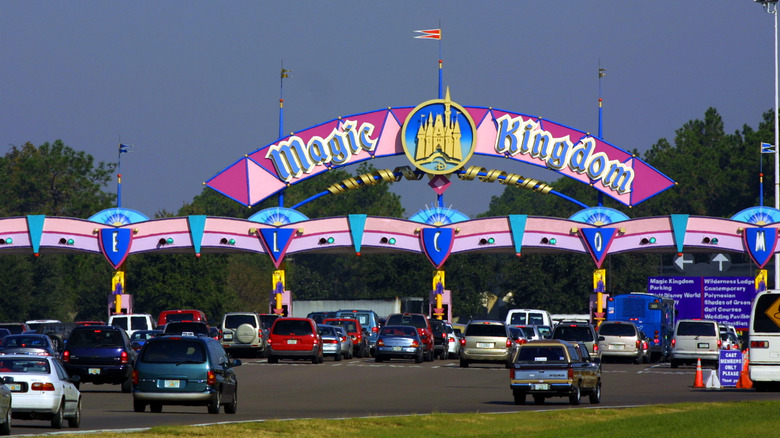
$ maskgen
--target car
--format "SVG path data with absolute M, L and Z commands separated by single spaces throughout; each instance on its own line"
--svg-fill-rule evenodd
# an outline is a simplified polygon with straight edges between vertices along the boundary
M 306 317 L 312 319 L 318 324 L 322 324 L 325 318 L 336 318 L 336 311 L 319 311 L 317 312 L 310 312 Z
M 431 327 L 434 343 L 434 356 L 443 359 L 447 359 L 449 350 L 448 339 L 444 321 L 438 319 L 433 318 L 429 319 Z
M 184 321 L 192 321 L 208 323 L 208 319 L 203 311 L 195 309 L 178 309 L 174 310 L 163 310 L 158 316 L 157 327 L 162 326 L 171 322 Z
M 598 342 L 605 340 L 597 334 L 594 326 L 586 322 L 578 321 L 561 321 L 553 330 L 551 339 L 555 339 L 576 342 L 581 342 L 586 345 L 591 356 L 601 358 L 601 350 Z
M 323 353 L 322 340 L 318 333 L 316 323 L 310 318 L 284 317 L 276 320 L 272 326 L 269 340 L 268 363 L 275 364 L 281 359 L 307 359 L 316 364 L 323 362 Z
M 133 333 L 138 330 L 151 330 L 155 329 L 154 320 L 150 314 L 136 313 L 130 314 L 116 314 L 109 316 L 108 325 L 116 326 L 125 330 L 128 335 L 132 337 Z
M 386 325 L 410 325 L 416 328 L 424 345 L 424 360 L 429 361 L 434 361 L 434 342 L 432 330 L 429 320 L 426 315 L 419 313 L 395 313 L 387 316 Z
M 512 364 L 517 344 L 514 341 L 508 328 L 504 322 L 493 320 L 474 320 L 467 325 L 461 344 L 460 367 L 466 368 L 472 363 L 502 363 L 509 369 Z
M 139 351 L 148 339 L 162 335 L 164 331 L 155 329 L 156 330 L 136 330 L 130 338 L 132 347 L 135 351 Z
M 84 326 L 74 328 L 67 340 L 66 346 L 62 353 L 61 358 L 65 369 L 70 376 L 78 376 L 79 380 L 76 384 L 77 388 L 81 382 L 88 382 L 96 384 L 120 384 L 122 393 L 130 393 L 132 388 L 132 370 L 136 355 L 128 336 L 123 329 L 112 326 Z
M 352 359 L 354 356 L 354 345 L 349 335 L 343 327 L 339 326 L 333 326 L 337 333 L 338 333 L 341 345 L 342 356 L 347 359 Z
M 12 392 L 7 384 L 0 384 L 0 435 L 11 435 L 12 402 Z M 0 377 L 0 382 L 4 382 L 6 379 Z M 11 383 L 12 378 L 9 377 L 8 382 Z
M 2 345 L 2 341 L 6 336 L 11 335 L 11 334 L 10 330 L 4 328 L 0 328 L 0 346 Z
M 671 346 L 670 367 L 677 368 L 680 364 L 695 363 L 700 359 L 703 363 L 707 362 L 717 366 L 722 343 L 719 333 L 718 323 L 712 320 L 696 319 L 682 319 L 677 321 Z
M 342 326 L 347 332 L 352 340 L 353 344 L 353 350 L 355 357 L 361 358 L 369 355 L 368 333 L 363 329 L 358 320 L 351 318 L 327 318 L 323 320 L 323 324 Z
M 49 420 L 52 428 L 58 429 L 62 427 L 63 421 L 67 420 L 69 428 L 80 428 L 82 402 L 80 393 L 76 385 L 79 381 L 79 376 L 70 376 L 56 358 L 49 356 L 15 355 L 0 357 L 0 375 L 12 394 L 11 407 L 11 415 L 12 419 L 33 420 Z
M 0 348 L 0 355 L 26 354 L 38 356 L 51 356 L 59 359 L 59 354 L 50 337 L 38 334 L 22 334 L 18 335 L 10 335 L 5 337 Z
M 338 332 L 334 326 L 323 324 L 318 324 L 317 326 L 318 332 L 322 340 L 323 350 L 323 356 L 333 356 L 335 361 L 341 361 L 343 356 L 342 349 L 342 343 L 339 330 Z
M 529 341 L 534 340 L 539 340 L 543 339 L 543 337 L 537 326 L 533 325 L 509 325 L 510 329 L 514 328 L 519 329 L 523 332 L 523 336 Z
M 222 346 L 230 355 L 249 355 L 255 357 L 263 357 L 267 351 L 267 329 L 264 329 L 262 321 L 259 314 L 252 312 L 230 312 L 223 315 L 222 328 Z
M 450 323 L 445 323 L 445 332 L 447 333 L 448 347 L 447 358 L 456 359 L 460 358 L 460 343 L 458 334 Z
M 380 326 L 380 319 L 377 313 L 371 310 L 363 310 L 353 309 L 345 310 L 343 309 L 336 312 L 335 318 L 350 318 L 357 319 L 363 329 L 364 328 L 368 333 L 368 343 L 369 347 L 368 354 L 373 355 L 373 353 Z
M 551 314 L 548 311 L 539 309 L 510 309 L 506 315 L 505 322 L 508 326 L 515 325 L 543 325 L 552 326 L 553 322 Z
M 183 321 L 179 321 L 177 322 L 171 322 L 165 325 L 163 332 L 164 335 L 172 335 L 195 336 L 201 335 L 209 337 L 210 335 L 208 326 L 205 322 Z
M 29 326 L 25 323 L 17 322 L 5 322 L 0 324 L 0 328 L 7 329 L 13 334 L 21 334 L 24 332 L 31 330 Z
M 376 348 L 374 357 L 376 362 L 382 362 L 386 360 L 402 358 L 403 359 L 412 359 L 417 363 L 422 363 L 424 354 L 424 346 L 415 327 L 407 325 L 394 326 L 390 325 L 386 325 L 380 331 L 377 338 Z
M 536 325 L 536 327 L 540 334 L 543 340 L 544 339 L 551 339 L 552 337 L 552 330 L 551 326 L 545 325 Z
M 644 363 L 648 363 L 650 359 L 648 355 L 648 345 L 644 333 L 633 322 L 621 321 L 603 321 L 598 329 L 598 336 L 605 338 L 599 344 L 602 357 L 606 362 L 606 358 L 615 359 L 624 359 L 633 361 L 635 364 Z
M 234 367 L 242 365 L 240 360 L 230 360 L 227 354 L 218 341 L 207 336 L 160 336 L 148 340 L 138 355 L 132 375 L 133 411 L 144 412 L 148 404 L 151 412 L 161 413 L 164 405 L 206 406 L 209 414 L 218 414 L 223 405 L 226 414 L 233 414 L 237 413 L 238 385 Z
M 24 323 L 30 328 L 28 330 L 36 331 L 38 327 L 43 325 L 50 324 L 61 324 L 62 322 L 56 319 L 41 319 L 37 320 L 29 320 Z
M 722 349 L 742 350 L 742 343 L 739 335 L 736 329 L 733 325 L 719 324 L 719 334 L 723 342 L 722 345 Z
M 535 404 L 542 404 L 548 397 L 568 397 L 570 404 L 578 405 L 582 395 L 588 395 L 591 404 L 598 404 L 601 400 L 601 363 L 598 357 L 592 357 L 584 343 L 576 343 L 560 340 L 539 340 L 529 342 L 519 347 L 516 360 L 510 369 L 510 388 L 513 393 L 514 403 L 520 405 L 525 404 L 527 395 L 532 395 Z

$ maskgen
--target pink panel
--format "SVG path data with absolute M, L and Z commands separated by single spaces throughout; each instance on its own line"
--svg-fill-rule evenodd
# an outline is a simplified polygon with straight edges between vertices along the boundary
M 261 167 L 249 161 L 247 172 L 249 183 L 248 193 L 249 191 L 249 203 L 246 205 L 252 205 L 261 201 L 272 194 L 286 187 L 285 182 L 281 181 L 273 174 Z
M 249 195 L 247 181 L 246 165 L 247 159 L 242 159 L 217 175 L 207 182 L 208 186 L 232 198 L 245 205 L 249 205 Z
M 391 113 L 388 112 L 386 121 L 374 153 L 375 157 L 392 156 L 404 154 L 399 134 L 401 127 Z

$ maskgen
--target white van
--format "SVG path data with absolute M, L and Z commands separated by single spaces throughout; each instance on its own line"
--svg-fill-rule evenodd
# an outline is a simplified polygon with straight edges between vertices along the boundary
M 675 329 L 674 336 L 672 340 L 670 362 L 671 368 L 676 368 L 681 364 L 689 363 L 696 364 L 699 358 L 703 362 L 707 361 L 713 364 L 717 367 L 722 343 L 719 333 L 718 323 L 714 320 L 694 319 L 683 319 L 677 321 Z
M 151 330 L 155 328 L 153 318 L 148 314 L 116 314 L 109 317 L 108 325 L 115 326 L 124 329 L 130 337 L 135 331 L 142 330 Z
M 526 325 L 547 326 L 552 328 L 554 324 L 550 313 L 545 310 L 533 309 L 510 309 L 507 314 L 505 322 L 507 326 L 518 325 Z
M 749 337 L 750 347 L 748 351 L 749 360 L 748 369 L 750 379 L 757 391 L 780 390 L 780 290 L 769 290 L 758 293 L 752 304 L 749 331 Z

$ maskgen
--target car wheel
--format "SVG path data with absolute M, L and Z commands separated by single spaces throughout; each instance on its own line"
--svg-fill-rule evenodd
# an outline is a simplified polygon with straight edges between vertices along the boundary
M 54 415 L 51 420 L 51 428 L 58 429 L 62 428 L 62 425 L 64 417 L 64 411 L 63 413 L 64 405 L 64 398 L 60 403 L 58 410 Z
M 535 395 L 533 396 L 534 402 L 535 404 L 539 405 L 544 404 L 545 397 L 541 395 Z
M 569 397 L 569 403 L 572 405 L 579 405 L 581 396 L 581 392 L 579 386 L 575 385 L 572 390 L 572 392 Z
M 82 403 L 80 398 L 79 397 L 74 415 L 70 418 L 68 418 L 68 427 L 71 428 L 80 428 L 81 412 Z
M 315 354 L 312 358 L 311 362 L 312 364 L 316 364 L 320 363 L 319 356 L 319 355 L 315 353 Z
M 334 361 L 336 361 L 337 362 L 342 360 L 342 355 L 339 351 L 334 357 Z
M 589 394 L 589 400 L 591 404 L 598 404 L 600 403 L 601 395 L 601 383 L 599 380 L 598 382 L 595 389 Z
M 375 355 L 375 362 L 379 363 L 383 362 L 384 359 L 380 356 L 379 355 Z
M 415 363 L 417 363 L 418 364 L 423 362 L 423 354 L 421 353 L 415 357 Z
M 132 390 L 132 380 L 133 379 L 129 378 L 128 379 L 122 382 L 121 385 L 121 392 L 124 393 L 130 393 Z
M 460 359 L 460 367 L 463 368 L 467 368 L 469 367 L 469 363 L 468 361 L 464 359 Z
M 236 387 L 233 393 L 232 399 L 230 403 L 226 404 L 224 408 L 224 412 L 227 414 L 235 414 L 237 411 L 237 387 Z
M 150 411 L 154 413 L 161 413 L 163 408 L 162 404 L 158 403 L 154 403 L 150 404 Z
M 144 412 L 146 407 L 146 404 L 142 402 L 134 400 L 133 405 L 134 412 Z
M 679 364 L 679 362 L 673 359 L 672 359 L 670 363 L 671 368 L 678 368 Z
M 267 360 L 269 364 L 274 364 L 278 363 L 279 360 L 278 357 L 277 357 L 270 355 L 269 355 Z
M 427 361 L 431 362 L 434 361 L 434 351 L 432 350 L 428 352 Z
M 519 390 L 515 390 L 513 391 L 514 403 L 516 405 L 524 405 L 526 402 L 526 392 Z
M 448 350 L 445 349 L 441 354 L 440 356 L 441 360 L 447 360 L 448 358 Z
M 0 435 L 10 435 L 11 433 L 11 407 L 10 404 L 7 410 L 5 421 L 1 426 L 0 424 Z
M 220 409 L 221 401 L 221 394 L 220 390 L 218 390 L 210 403 L 209 402 L 208 409 L 208 413 L 213 414 L 218 414 Z

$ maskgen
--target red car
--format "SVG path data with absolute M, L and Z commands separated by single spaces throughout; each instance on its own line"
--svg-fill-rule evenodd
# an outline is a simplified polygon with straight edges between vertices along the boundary
M 369 351 L 369 344 L 368 335 L 361 326 L 358 320 L 350 318 L 327 318 L 323 320 L 323 324 L 339 326 L 343 327 L 351 338 L 353 343 L 353 350 L 355 353 L 355 357 L 361 358 L 367 356 Z
M 314 365 L 323 362 L 323 354 L 322 341 L 317 329 L 317 324 L 310 318 L 282 317 L 277 319 L 272 325 L 268 341 L 268 363 L 278 363 L 279 359 L 310 359 Z
M 427 316 L 423 314 L 413 313 L 399 313 L 388 315 L 385 325 L 387 326 L 394 325 L 403 325 L 412 326 L 416 328 L 422 341 L 425 345 L 425 360 L 430 361 L 434 361 L 434 344 L 433 331 Z

